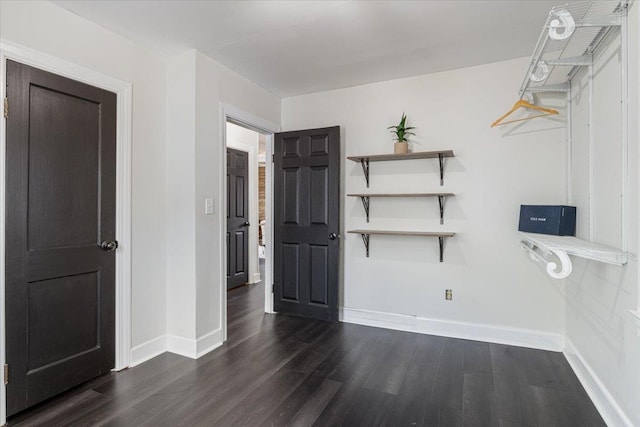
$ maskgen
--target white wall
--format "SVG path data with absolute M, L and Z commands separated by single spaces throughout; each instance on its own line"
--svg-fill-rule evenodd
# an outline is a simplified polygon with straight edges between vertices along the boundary
M 165 291 L 165 185 L 165 62 L 153 53 L 101 27 L 48 2 L 23 2 L 3 1 L 0 5 L 0 39 L 39 51 L 131 83 L 133 88 L 132 181 L 132 345 L 135 346 L 165 333 L 166 328 Z
M 169 73 L 176 71 L 175 75 L 168 74 L 168 121 L 174 121 L 171 112 L 175 109 L 181 119 L 169 126 L 170 136 L 167 141 L 169 188 L 176 185 L 167 195 L 172 214 L 167 224 L 168 243 L 167 254 L 169 320 L 168 331 L 169 338 L 168 349 L 194 358 L 221 343 L 223 320 L 220 308 L 226 286 L 222 256 L 226 250 L 223 227 L 226 222 L 224 179 L 222 165 L 226 155 L 222 138 L 222 104 L 231 105 L 253 115 L 276 124 L 280 122 L 280 99 L 200 53 L 193 50 L 169 60 Z M 204 198 L 214 198 L 215 215 L 204 215 Z M 178 128 L 175 134 L 171 131 L 174 124 Z M 174 82 L 179 75 L 181 82 Z M 170 307 L 176 303 L 175 311 Z
M 196 232 L 194 220 L 196 214 L 194 201 L 196 176 L 194 167 L 195 157 L 196 119 L 195 112 L 196 86 L 195 51 L 190 51 L 167 60 L 166 84 L 167 88 L 167 137 L 166 141 L 167 159 L 166 165 L 167 173 L 167 236 L 166 259 L 167 285 L 167 334 L 191 340 L 196 339 L 196 291 L 195 286 L 189 284 L 195 283 L 195 250 Z
M 132 209 L 132 339 L 136 362 L 167 348 L 167 337 L 174 338 L 180 352 L 192 355 L 217 343 L 222 322 L 220 308 L 222 292 L 220 256 L 224 248 L 221 234 L 223 199 L 221 170 L 218 162 L 223 154 L 220 128 L 221 102 L 227 103 L 273 123 L 280 123 L 280 99 L 198 52 L 190 51 L 173 58 L 165 59 L 101 27 L 48 2 L 24 2 L 2 1 L 0 8 L 0 36 L 2 40 L 27 47 L 132 83 L 133 92 Z M 216 215 L 204 216 L 204 197 L 214 197 L 216 204 Z M 203 342 L 196 341 L 207 335 Z
M 259 271 L 258 250 L 258 237 L 259 223 L 258 200 L 258 160 L 259 138 L 260 134 L 252 130 L 237 125 L 232 123 L 226 123 L 226 139 L 227 147 L 243 151 L 248 153 L 248 205 L 249 211 L 248 216 L 250 225 L 248 229 L 249 236 L 248 243 L 248 283 L 258 283 L 261 279 Z
M 226 290 L 226 280 L 220 280 L 224 275 L 224 266 L 215 260 L 222 260 L 222 255 L 226 250 L 225 238 L 222 233 L 223 225 L 226 221 L 226 212 L 222 202 L 225 196 L 224 179 L 220 166 L 227 157 L 222 139 L 221 114 L 222 103 L 233 106 L 266 121 L 276 124 L 280 124 L 280 99 L 267 91 L 202 54 L 198 52 L 196 61 L 197 71 L 196 117 L 197 129 L 196 160 L 196 205 L 201 206 L 205 197 L 213 196 L 216 204 L 216 215 L 212 217 L 204 217 L 202 208 L 198 210 L 196 225 L 198 243 L 196 257 L 198 279 L 198 337 L 221 328 L 220 297 Z
M 566 196 L 564 122 L 557 118 L 540 119 L 508 128 L 489 129 L 489 123 L 511 106 L 528 59 L 517 60 L 285 99 L 280 106 L 278 98 L 195 50 L 167 60 L 49 2 L 0 2 L 0 39 L 28 47 L 129 82 L 133 84 L 132 233 L 132 346 L 143 344 L 168 333 L 195 343 L 195 353 L 206 350 L 222 327 L 220 304 L 225 285 L 222 276 L 224 192 L 219 160 L 224 156 L 220 124 L 221 103 L 229 104 L 276 124 L 282 120 L 285 130 L 338 125 L 342 127 L 343 159 L 348 155 L 392 152 L 391 137 L 385 128 L 396 123 L 403 110 L 417 129 L 413 151 L 452 148 L 457 157 L 447 162 L 444 188 L 438 185 L 436 162 L 372 163 L 370 191 L 453 191 L 457 196 L 447 202 L 444 227 L 438 224 L 436 200 L 371 200 L 371 224 L 366 224 L 360 200 L 345 197 L 346 192 L 366 191 L 359 165 L 344 160 L 342 183 L 343 285 L 340 304 L 348 309 L 406 315 L 555 334 L 566 334 L 575 349 L 633 423 L 639 426 L 640 342 L 627 311 L 639 302 L 637 256 L 624 269 L 574 260 L 574 273 L 569 280 L 565 308 L 564 283 L 553 281 L 518 248 L 517 221 L 519 203 L 564 203 Z M 620 217 L 608 214 L 619 207 L 615 174 L 619 152 L 611 144 L 618 132 L 615 103 L 617 55 L 615 43 L 597 59 L 595 133 L 597 137 L 598 175 L 594 213 L 595 239 L 613 245 L 621 244 Z M 378 228 L 454 230 L 460 234 L 447 241 L 444 264 L 437 262 L 437 240 L 371 236 L 371 258 L 366 259 L 359 236 L 345 234 L 345 230 L 367 226 Z M 630 252 L 638 253 L 638 187 L 630 189 L 626 217 Z M 632 110 L 629 165 L 632 185 L 638 183 L 638 97 Z M 584 216 L 586 196 L 583 164 L 574 162 L 574 202 Z M 574 138 L 577 149 L 585 133 L 585 99 L 574 98 Z M 638 42 L 633 47 L 631 85 L 638 94 Z M 637 3 L 632 14 L 631 40 L 637 41 L 640 16 Z M 204 197 L 214 197 L 216 209 L 214 216 L 204 216 Z M 564 100 L 548 98 L 542 103 L 561 108 Z M 444 302 L 444 289 L 453 289 L 454 301 Z M 585 234 L 588 217 L 581 216 L 579 232 Z
M 621 40 L 619 31 L 595 54 L 593 97 L 593 123 L 589 123 L 588 81 L 586 70 L 580 73 L 572 83 L 573 170 L 572 189 L 582 225 L 578 230 L 578 236 L 589 240 L 589 220 L 593 225 L 593 241 L 623 249 L 623 236 L 628 240 L 628 250 L 633 254 L 625 267 L 619 267 L 578 259 L 574 259 L 574 272 L 567 280 L 566 317 L 566 331 L 569 357 L 576 357 L 578 369 L 592 385 L 596 396 L 596 403 L 610 425 L 640 424 L 640 339 L 629 310 L 637 308 L 638 288 L 638 135 L 638 82 L 639 60 L 638 47 L 640 20 L 640 6 L 636 3 L 631 10 L 629 19 L 630 63 L 629 75 L 631 108 L 627 191 L 623 193 L 623 147 L 621 143 Z M 589 157 L 593 162 L 593 189 L 589 185 Z M 593 133 L 593 152 L 589 151 L 589 124 Z M 616 404 L 628 419 L 616 412 Z M 589 200 L 593 202 L 593 211 L 589 210 Z M 621 195 L 626 195 L 623 206 Z
M 565 134 L 563 116 L 538 119 L 518 125 L 491 129 L 490 124 L 513 105 L 528 59 L 509 61 L 284 99 L 282 103 L 283 130 L 341 125 L 343 152 L 343 198 L 344 281 L 341 298 L 345 313 L 364 313 L 361 318 L 402 319 L 388 314 L 410 315 L 424 318 L 491 326 L 485 339 L 510 341 L 504 328 L 519 328 L 535 332 L 520 334 L 520 344 L 561 349 L 564 326 L 564 284 L 551 279 L 519 249 L 517 228 L 520 204 L 562 204 L 565 200 Z M 444 187 L 439 186 L 437 160 L 371 163 L 371 188 L 366 189 L 360 164 L 345 160 L 346 156 L 392 152 L 392 135 L 385 128 L 398 122 L 403 111 L 407 114 L 409 125 L 417 127 L 412 150 L 454 149 L 456 157 L 447 161 Z M 443 263 L 439 263 L 437 238 L 371 236 L 371 255 L 366 259 L 360 236 L 344 232 L 350 229 L 371 227 L 375 229 L 450 230 L 460 234 L 447 240 Z M 371 199 L 371 223 L 367 225 L 360 200 L 344 194 L 363 192 L 452 192 L 457 195 L 446 202 L 444 226 L 439 225 L 437 199 Z M 563 109 L 564 98 L 545 98 L 541 103 Z M 537 338 L 551 333 L 553 345 L 542 344 Z M 453 289 L 453 301 L 444 301 L 445 289 Z M 477 328 L 463 325 L 472 335 Z

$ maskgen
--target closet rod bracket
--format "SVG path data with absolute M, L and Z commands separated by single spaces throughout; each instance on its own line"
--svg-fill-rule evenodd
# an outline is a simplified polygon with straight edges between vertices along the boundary
M 537 262 L 544 264 L 547 274 L 554 279 L 565 279 L 572 273 L 572 262 L 565 250 L 554 248 L 546 248 L 548 249 L 539 248 L 531 242 L 523 240 L 520 243 L 521 248 L 527 251 L 531 260 Z M 544 255 L 555 255 L 560 262 L 560 267 L 557 262 L 548 260 Z M 537 247 L 541 252 L 536 251 Z M 559 266 L 561 271 L 557 271 Z

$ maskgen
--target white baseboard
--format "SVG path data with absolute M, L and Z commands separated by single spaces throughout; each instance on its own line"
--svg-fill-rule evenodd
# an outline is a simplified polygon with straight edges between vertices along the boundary
M 222 337 L 222 329 L 217 329 L 195 340 L 173 335 L 167 335 L 167 351 L 183 356 L 196 359 L 214 350 L 223 344 Z
M 166 335 L 162 335 L 136 346 L 131 349 L 130 363 L 130 367 L 136 366 L 157 356 L 167 351 Z
M 167 351 L 172 353 L 191 358 L 196 359 L 214 350 L 223 344 L 222 337 L 222 329 L 217 329 L 195 340 L 190 339 L 173 335 L 162 335 L 136 346 L 131 349 L 131 362 L 130 367 L 134 367 L 159 355 Z
M 260 273 L 254 273 L 252 278 L 249 283 L 253 284 L 260 283 L 262 279 Z
M 192 358 L 196 358 L 197 351 L 196 348 L 196 340 L 173 335 L 166 335 L 167 351 L 176 354 L 186 357 Z
M 197 339 L 196 344 L 196 357 L 194 358 L 199 358 L 204 355 L 214 350 L 219 347 L 223 344 L 222 333 L 222 329 L 217 329 Z
M 415 316 L 348 308 L 341 308 L 340 318 L 343 322 L 419 333 L 502 344 L 539 349 L 559 352 L 564 349 L 564 337 L 558 334 L 522 329 L 435 319 L 431 319 Z
M 572 369 L 604 420 L 608 426 L 624 426 L 633 427 L 632 423 L 607 389 L 570 340 L 566 339 L 564 354 Z

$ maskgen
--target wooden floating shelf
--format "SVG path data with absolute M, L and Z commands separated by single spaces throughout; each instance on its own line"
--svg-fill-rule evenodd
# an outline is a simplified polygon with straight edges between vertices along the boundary
M 411 231 L 403 231 L 381 230 L 367 230 L 357 229 L 348 231 L 348 233 L 363 234 L 393 235 L 406 236 L 416 236 L 439 237 L 451 237 L 455 236 L 456 232 L 433 232 Z
M 356 234 L 360 234 L 364 243 L 366 252 L 366 257 L 369 257 L 370 235 L 384 235 L 407 236 L 432 237 L 437 237 L 439 241 L 440 257 L 440 262 L 443 262 L 444 246 L 444 238 L 456 236 L 454 232 L 434 232 L 412 231 L 375 230 L 367 230 L 357 229 L 348 231 L 348 233 Z
M 353 194 L 347 194 L 347 196 L 364 197 L 434 197 L 443 196 L 447 197 L 450 196 L 454 196 L 454 193 L 396 193 L 391 193 L 385 194 L 381 193 L 357 194 L 351 193 Z
M 348 156 L 347 159 L 356 162 L 360 162 L 363 169 L 367 186 L 369 188 L 369 162 L 388 161 L 423 159 L 428 159 L 435 158 L 439 159 L 440 173 L 440 185 L 443 185 L 444 173 L 444 159 L 448 157 L 454 157 L 454 154 L 452 150 L 438 150 L 440 151 L 419 152 L 400 154 L 386 154 L 372 155 Z
M 358 162 L 364 159 L 371 162 L 382 161 L 407 160 L 416 159 L 439 158 L 440 156 L 445 157 L 454 157 L 453 150 L 438 150 L 440 151 L 417 152 L 402 154 L 388 154 L 370 155 L 352 156 L 346 157 L 350 160 Z
M 360 197 L 366 214 L 367 223 L 369 222 L 370 202 L 369 198 L 374 197 L 388 198 L 395 197 L 405 197 L 409 198 L 418 197 L 436 197 L 438 198 L 440 213 L 440 224 L 444 224 L 444 208 L 446 197 L 451 197 L 455 195 L 452 193 L 371 193 L 367 194 L 363 193 L 361 194 L 346 194 L 350 197 Z

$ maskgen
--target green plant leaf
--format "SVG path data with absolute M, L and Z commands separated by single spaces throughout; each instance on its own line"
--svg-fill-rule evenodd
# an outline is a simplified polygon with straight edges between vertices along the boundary
M 414 127 L 407 127 L 406 125 L 407 115 L 403 112 L 401 119 L 398 125 L 394 126 L 390 126 L 386 129 L 391 129 L 390 132 L 395 134 L 394 140 L 401 142 L 407 142 L 407 135 L 416 135 L 412 132 L 409 131 L 416 128 Z

